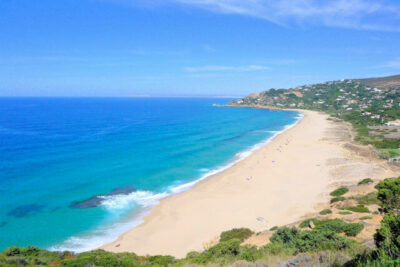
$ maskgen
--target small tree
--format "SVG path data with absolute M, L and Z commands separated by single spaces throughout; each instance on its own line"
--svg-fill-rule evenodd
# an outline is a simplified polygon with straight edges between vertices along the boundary
M 381 223 L 381 228 L 377 230 L 376 234 L 374 236 L 375 242 L 378 249 L 381 254 L 386 255 L 394 259 L 400 257 L 400 216 L 396 216 L 391 213 L 385 215 Z
M 377 198 L 381 201 L 381 206 L 383 213 L 393 212 L 395 216 L 396 215 L 400 215 L 400 177 L 393 179 L 386 179 L 378 183 L 376 187 L 378 190 Z

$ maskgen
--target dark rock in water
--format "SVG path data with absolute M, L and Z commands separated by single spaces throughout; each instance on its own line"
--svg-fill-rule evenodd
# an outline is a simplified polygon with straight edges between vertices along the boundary
M 108 193 L 104 195 L 97 195 L 85 200 L 81 201 L 75 201 L 71 203 L 71 207 L 76 208 L 80 208 L 80 209 L 97 207 L 97 206 L 101 205 L 104 200 L 104 198 L 108 196 L 123 195 L 127 195 L 135 191 L 134 187 L 129 186 L 127 187 L 117 188 Z
M 81 201 L 76 201 L 72 202 L 70 206 L 74 208 L 82 208 L 80 209 L 96 207 L 100 205 L 104 199 L 99 196 L 94 196 L 89 199 Z
M 31 204 L 27 205 L 22 205 L 17 207 L 13 209 L 7 213 L 8 216 L 12 216 L 18 218 L 24 217 L 29 215 L 33 213 L 39 212 L 44 209 L 45 206 L 43 205 L 34 204 Z
M 117 188 L 111 191 L 110 193 L 106 194 L 106 196 L 119 195 L 126 195 L 131 193 L 135 191 L 135 188 L 130 186 L 125 187 Z

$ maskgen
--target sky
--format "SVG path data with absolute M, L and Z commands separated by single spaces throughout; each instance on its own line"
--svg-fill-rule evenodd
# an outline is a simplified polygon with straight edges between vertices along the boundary
M 394 0 L 201 0 L 1 0 L 0 5 L 0 96 L 94 96 L 99 97 L 118 96 L 243 96 L 249 93 L 274 88 L 287 88 L 300 85 L 349 78 L 373 77 L 400 74 L 400 1 Z

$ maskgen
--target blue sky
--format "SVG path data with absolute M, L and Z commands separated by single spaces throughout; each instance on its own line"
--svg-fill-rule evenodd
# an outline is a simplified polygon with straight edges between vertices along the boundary
M 285 88 L 298 85 L 346 78 L 379 76 L 400 74 L 400 1 L 383 0 L 152 0 L 14 0 L 0 2 L 0 96 L 162 96 L 205 95 L 223 96 L 227 95 L 240 96 L 274 87 Z

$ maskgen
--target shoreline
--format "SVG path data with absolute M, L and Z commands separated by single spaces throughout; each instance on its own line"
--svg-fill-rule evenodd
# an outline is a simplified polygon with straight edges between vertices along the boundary
M 221 232 L 236 227 L 248 227 L 255 231 L 262 231 L 274 226 L 287 224 L 299 219 L 308 213 L 312 212 L 321 200 L 327 200 L 333 182 L 328 170 L 322 170 L 323 161 L 331 158 L 332 153 L 338 157 L 343 156 L 342 147 L 332 144 L 323 140 L 327 131 L 333 122 L 326 120 L 328 115 L 312 111 L 300 110 L 294 110 L 303 114 L 303 119 L 299 119 L 295 124 L 272 138 L 267 144 L 260 147 L 254 151 L 247 157 L 224 170 L 199 181 L 185 191 L 171 195 L 163 199 L 156 205 L 142 218 L 143 223 L 119 236 L 114 242 L 100 248 L 114 252 L 133 252 L 141 254 L 168 254 L 178 257 L 183 257 L 191 250 L 199 251 L 215 242 Z M 297 161 L 302 161 L 306 166 L 299 165 Z M 319 150 L 319 145 L 324 145 L 323 151 Z M 304 149 L 313 145 L 314 150 Z M 323 158 L 318 154 L 318 150 L 323 153 Z M 296 179 L 297 174 L 303 179 Z M 319 175 L 325 178 L 319 180 Z
M 200 177 L 193 181 L 174 186 L 168 191 L 155 194 L 154 202 L 157 202 L 141 208 L 133 214 L 126 218 L 122 221 L 118 222 L 113 225 L 94 230 L 97 234 L 90 233 L 85 236 L 73 236 L 59 244 L 53 246 L 47 249 L 52 251 L 67 250 L 74 251 L 79 253 L 105 247 L 109 244 L 115 242 L 120 237 L 144 223 L 144 219 L 152 210 L 156 206 L 165 200 L 176 195 L 189 191 L 196 186 L 224 173 L 237 164 L 251 156 L 256 151 L 262 148 L 270 143 L 281 134 L 296 126 L 296 125 L 302 121 L 305 115 L 301 110 L 287 110 L 289 111 L 297 111 L 296 121 L 283 127 L 281 130 L 275 132 L 269 137 L 240 151 L 229 160 L 223 164 L 215 167 Z M 96 242 L 101 244 L 93 245 L 81 246 L 81 244 L 90 244 L 92 239 L 98 240 L 96 236 L 106 233 L 107 238 L 103 244 L 98 241 Z M 117 235 L 111 233 L 117 231 Z M 128 227 L 129 224 L 133 226 Z

